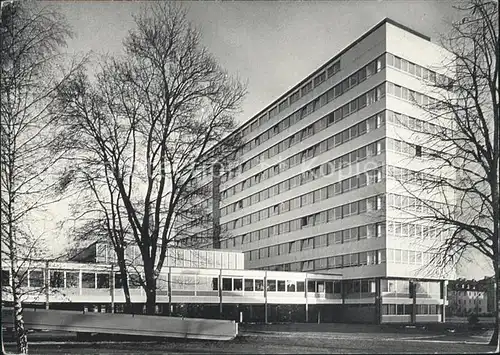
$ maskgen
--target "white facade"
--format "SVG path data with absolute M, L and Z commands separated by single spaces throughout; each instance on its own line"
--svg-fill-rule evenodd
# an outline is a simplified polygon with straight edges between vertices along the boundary
M 418 120 L 417 124 L 425 124 L 424 112 L 408 99 L 396 96 L 396 90 L 421 93 L 420 97 L 438 97 L 424 85 L 426 81 L 409 71 L 430 69 L 432 75 L 448 74 L 438 68 L 449 59 L 444 50 L 426 39 L 390 23 L 386 22 L 357 42 L 280 99 L 256 119 L 243 127 L 244 137 L 249 146 L 243 149 L 235 170 L 222 176 L 220 225 L 229 237 L 221 242 L 223 248 L 245 251 L 246 267 L 296 271 L 329 270 L 339 267 L 334 260 L 317 260 L 339 255 L 343 256 L 363 252 L 361 265 L 342 267 L 344 275 L 348 278 L 386 276 L 403 277 L 430 277 L 421 273 L 430 257 L 426 252 L 430 244 L 422 238 L 397 237 L 393 231 L 406 216 L 399 208 L 393 208 L 395 195 L 404 196 L 408 186 L 402 188 L 397 180 L 388 176 L 387 166 L 418 171 L 430 164 L 425 158 L 416 158 L 413 150 L 418 140 L 414 133 L 398 124 L 394 114 L 402 114 Z M 343 85 L 346 79 L 352 80 L 339 93 L 335 92 L 337 84 Z M 396 69 L 394 61 L 402 59 L 407 68 Z M 412 226 L 402 227 L 416 229 L 423 237 L 428 231 Z M 305 91 L 303 95 L 292 103 L 294 93 Z M 444 196 L 433 196 L 434 202 L 444 202 Z M 343 231 L 343 242 L 335 235 L 328 234 Z M 401 151 L 400 141 L 405 141 L 408 151 Z M 349 114 L 342 113 L 347 103 L 350 107 Z M 288 249 L 282 244 L 300 241 L 300 245 L 289 244 Z M 367 79 L 362 80 L 359 73 L 362 69 Z M 305 110 L 303 117 L 296 120 L 301 110 Z M 345 206 L 358 200 L 358 206 Z M 336 216 L 339 206 L 344 214 Z M 359 108 L 366 99 L 366 107 Z M 306 238 L 316 238 L 312 243 Z M 349 77 L 357 73 L 356 79 Z M 352 264 L 357 264 L 354 256 Z
M 420 126 L 446 128 L 447 121 L 431 122 L 424 112 L 412 99 L 423 105 L 439 98 L 441 93 L 430 89 L 429 82 L 447 80 L 454 75 L 446 64 L 451 60 L 450 54 L 424 36 L 387 19 L 380 23 L 245 124 L 240 129 L 246 144 L 237 155 L 238 162 L 229 167 L 221 177 L 220 192 L 220 213 L 221 249 L 244 251 L 245 268 L 284 271 L 319 272 L 324 273 L 341 271 L 346 282 L 344 293 L 366 293 L 365 303 L 373 303 L 378 293 L 382 298 L 382 314 L 408 316 L 409 280 L 418 280 L 417 298 L 445 299 L 445 279 L 453 278 L 453 270 L 443 270 L 430 267 L 433 256 L 429 249 L 446 238 L 447 231 L 438 231 L 414 217 L 425 212 L 424 205 L 409 197 L 411 191 L 419 193 L 418 186 L 402 185 L 397 177 L 409 173 L 414 174 L 433 163 L 425 158 L 426 149 L 440 149 L 436 146 L 428 147 L 421 142 L 426 139 L 418 131 Z M 428 202 L 437 205 L 453 199 L 453 194 L 427 194 Z M 439 169 L 434 173 L 453 178 L 448 171 Z M 206 229 L 205 236 L 210 239 L 214 231 Z M 422 314 L 434 314 L 423 306 Z M 401 313 L 396 303 L 403 307 Z

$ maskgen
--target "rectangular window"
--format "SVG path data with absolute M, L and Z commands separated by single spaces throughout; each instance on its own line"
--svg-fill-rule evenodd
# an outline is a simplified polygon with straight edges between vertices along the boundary
M 314 85 L 315 87 L 320 85 L 320 84 L 326 80 L 326 74 L 327 73 L 323 72 L 314 79 Z
M 245 279 L 244 282 L 245 286 L 244 290 L 247 291 L 254 291 L 254 280 L 252 279 Z
M 213 277 L 215 278 L 212 278 L 212 290 L 216 291 L 220 288 L 218 287 L 219 285 L 219 279 L 217 277 Z
M 78 288 L 79 286 L 79 273 L 77 272 L 66 272 L 66 287 L 69 288 Z
M 298 90 L 297 92 L 293 93 L 290 97 L 290 104 L 294 103 L 295 102 L 299 99 L 300 95 Z
M 284 280 L 278 280 L 277 283 L 277 288 L 278 292 L 285 292 L 286 290 L 286 281 Z
M 82 273 L 82 288 L 95 288 L 95 273 Z
M 64 288 L 64 272 L 62 271 L 57 271 L 51 270 L 50 273 L 50 287 L 53 288 Z M 8 284 L 8 282 L 5 284 L 3 280 L 2 281 L 2 286 Z
M 267 291 L 275 292 L 276 290 L 276 280 L 267 280 Z
M 306 84 L 302 87 L 301 91 L 301 95 L 303 96 L 309 93 L 312 89 L 312 82 L 310 82 Z
M 234 286 L 234 291 L 242 291 L 243 289 L 243 280 L 240 278 L 236 278 L 233 280 Z
M 223 278 L 222 281 L 222 290 L 225 291 L 232 291 L 232 278 Z
M 109 274 L 97 274 L 97 288 L 109 288 Z

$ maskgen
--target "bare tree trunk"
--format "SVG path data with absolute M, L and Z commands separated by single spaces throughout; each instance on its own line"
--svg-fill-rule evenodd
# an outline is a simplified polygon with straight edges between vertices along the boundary
M 15 330 L 16 338 L 17 352 L 21 354 L 28 354 L 28 342 L 27 335 L 24 323 L 23 314 L 23 310 L 21 300 L 14 293 L 14 306 Z
M 498 260 L 494 260 L 495 279 L 493 285 L 495 290 L 494 294 L 496 298 L 495 301 L 496 308 L 495 311 L 495 324 L 494 331 L 490 340 L 489 345 L 493 345 L 496 346 L 496 353 L 500 352 L 499 334 L 500 328 L 499 330 L 500 314 L 500 301 L 499 303 L 500 288 L 498 287 L 499 273 L 499 265 Z
M 28 344 L 27 333 L 25 327 L 23 315 L 23 309 L 21 299 L 19 293 L 20 282 L 18 273 L 17 272 L 17 260 L 14 256 L 11 260 L 11 274 L 13 275 L 12 286 L 13 294 L 14 316 L 14 327 L 17 350 L 18 353 L 23 354 L 28 354 Z
M 130 289 L 128 280 L 127 275 L 127 270 L 125 262 L 124 254 L 123 249 L 115 254 L 117 254 L 118 265 L 119 267 L 122 284 L 125 300 L 125 313 L 132 313 L 132 305 L 130 293 Z
M 149 315 L 154 315 L 156 312 L 156 280 L 152 277 L 146 277 L 146 314 Z
M 148 287 L 146 291 L 146 314 L 149 315 L 154 315 L 156 312 L 156 290 L 157 289 Z
M 146 270 L 145 266 L 145 276 L 146 308 L 146 315 L 154 315 L 156 310 L 156 280 L 154 276 L 154 272 L 152 264 L 150 270 Z

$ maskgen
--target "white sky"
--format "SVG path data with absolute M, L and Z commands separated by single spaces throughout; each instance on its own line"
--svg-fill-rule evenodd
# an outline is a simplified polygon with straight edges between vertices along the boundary
M 452 7 L 457 1 L 437 0 L 393 0 L 337 1 L 324 1 L 291 2 L 283 1 L 182 1 L 183 5 L 188 9 L 188 17 L 201 32 L 203 43 L 229 73 L 238 76 L 243 82 L 248 81 L 248 93 L 237 121 L 243 122 L 249 119 L 384 18 L 388 17 L 428 36 L 437 43 L 440 35 L 447 32 L 449 21 L 460 17 L 459 13 Z M 122 47 L 122 41 L 134 24 L 132 14 L 138 11 L 144 3 L 140 2 L 89 1 L 65 2 L 50 2 L 56 5 L 66 17 L 76 34 L 75 38 L 68 42 L 67 53 L 84 53 L 90 51 L 100 53 L 119 54 Z M 476 279 L 491 273 L 491 268 L 480 261 L 466 264 L 459 275 Z M 66 236 L 54 226 L 54 222 L 45 225 L 54 237 L 53 248 L 58 251 L 65 244 Z M 53 221 L 68 218 L 67 206 L 63 203 L 53 208 Z

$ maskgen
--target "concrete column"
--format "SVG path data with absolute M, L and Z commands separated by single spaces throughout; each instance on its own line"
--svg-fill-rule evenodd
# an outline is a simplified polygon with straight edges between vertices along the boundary
M 79 282 L 78 280 L 79 288 L 79 295 L 82 295 L 82 270 L 79 270 Z
M 169 267 L 168 276 L 167 286 L 168 290 L 168 310 L 167 314 L 170 316 L 172 313 L 172 292 L 171 281 L 172 283 L 171 276 L 171 267 Z
M 309 319 L 309 314 L 308 295 L 308 280 L 306 276 L 304 283 L 304 288 L 305 306 L 305 322 L 308 323 Z
M 213 249 L 220 249 L 220 171 L 221 165 L 217 162 L 213 164 L 212 175 L 212 186 L 213 184 L 212 193 L 212 198 L 213 204 L 212 208 L 213 238 Z
M 50 278 L 49 263 L 50 262 L 46 261 L 45 268 L 45 286 L 45 297 L 46 295 L 45 309 L 49 310 L 50 294 Z
M 414 324 L 416 323 L 417 309 L 416 295 L 417 293 L 417 281 L 415 280 L 410 280 L 410 285 L 413 283 L 413 287 L 410 286 L 410 294 L 411 292 L 410 296 L 412 299 L 412 305 L 411 323 Z
M 110 312 L 113 313 L 114 313 L 115 303 L 115 287 L 114 268 L 114 264 L 111 264 L 110 277 L 110 290 L 111 304 L 111 308 Z
M 375 279 L 375 313 L 376 317 L 375 322 L 377 324 L 381 324 L 382 322 L 382 306 L 381 285 L 381 280 L 382 279 L 379 278 Z
M 442 313 L 441 322 L 443 322 L 443 324 L 446 320 L 446 303 L 445 305 L 447 298 L 447 290 L 448 282 L 447 280 L 443 280 L 442 282 L 441 280 L 441 291 L 443 303 L 442 306 Z
M 222 268 L 219 273 L 218 283 L 219 295 L 219 310 L 220 318 L 223 319 L 223 308 L 222 289 Z
M 264 297 L 265 303 L 264 314 L 264 318 L 266 325 L 268 322 L 268 312 L 267 287 L 267 271 L 265 271 L 264 282 Z

